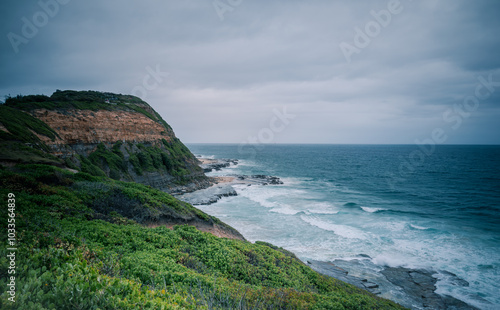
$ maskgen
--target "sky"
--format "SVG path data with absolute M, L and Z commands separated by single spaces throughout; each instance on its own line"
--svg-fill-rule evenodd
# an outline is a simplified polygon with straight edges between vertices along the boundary
M 1 0 L 0 8 L 0 100 L 9 95 L 52 94 L 56 89 L 91 90 L 137 95 L 149 103 L 173 128 L 177 136 L 185 143 L 258 143 L 438 144 L 500 144 L 500 0 L 420 0 L 343 1 L 325 0 L 300 1 L 296 0 L 148 0 L 141 1 L 53 0 L 27 1 Z

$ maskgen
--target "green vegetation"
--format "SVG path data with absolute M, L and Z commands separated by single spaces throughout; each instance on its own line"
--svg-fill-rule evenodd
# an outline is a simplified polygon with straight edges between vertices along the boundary
M 125 180 L 132 181 L 133 177 L 129 173 L 129 165 L 135 174 L 141 176 L 146 172 L 158 172 L 162 174 L 168 174 L 174 177 L 173 183 L 180 184 L 184 184 L 190 181 L 189 174 L 196 173 L 201 174 L 201 169 L 192 162 L 193 156 L 187 148 L 177 139 L 171 143 L 163 139 L 163 146 L 146 146 L 143 144 L 125 144 L 120 141 L 116 142 L 112 147 L 107 147 L 102 143 L 98 145 L 97 149 L 86 158 L 80 155 L 81 171 L 96 176 L 108 176 L 116 180 Z
M 57 165 L 62 165 L 61 161 L 57 158 L 47 153 L 34 148 L 28 146 L 23 143 L 15 141 L 2 141 L 0 138 L 0 161 L 5 161 L 21 163 L 41 163 Z
M 0 139 L 4 141 L 9 140 L 15 140 L 24 142 L 37 144 L 41 149 L 47 150 L 47 146 L 38 138 L 36 134 L 45 135 L 53 141 L 57 138 L 57 133 L 43 122 L 40 120 L 22 111 L 1 104 L 0 109 L 0 122 L 9 132 L 1 131 Z
M 61 161 L 57 158 L 48 153 L 49 149 L 47 145 L 41 141 L 37 134 L 48 137 L 53 141 L 57 138 L 57 133 L 43 122 L 27 113 L 4 105 L 0 105 L 0 123 L 7 131 L 0 130 L 0 148 L 2 151 L 0 154 L 0 160 L 5 161 L 21 163 L 44 163 L 49 164 L 62 165 Z
M 402 309 L 398 305 L 336 280 L 318 274 L 295 258 L 292 253 L 264 242 L 254 243 L 216 237 L 186 225 L 175 226 L 171 229 L 161 225 L 156 228 L 148 228 L 140 223 L 161 223 L 165 220 L 192 221 L 224 225 L 217 219 L 165 193 L 140 184 L 122 182 L 81 172 L 75 174 L 49 165 L 18 165 L 11 168 L 0 168 L 0 195 L 5 202 L 9 193 L 15 193 L 16 207 L 17 254 L 16 259 L 16 304 L 8 301 L 7 284 L 7 235 L 0 235 L 0 308 L 7 309 Z M 3 228 L 7 222 L 7 212 L 1 212 L 0 218 Z M 121 159 L 116 146 L 114 155 Z

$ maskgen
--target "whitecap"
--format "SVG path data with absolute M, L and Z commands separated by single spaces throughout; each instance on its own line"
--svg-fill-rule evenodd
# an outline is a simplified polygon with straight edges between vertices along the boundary
M 390 252 L 392 253 L 386 253 L 375 256 L 372 260 L 373 263 L 380 266 L 397 267 L 403 267 L 415 269 L 422 266 L 416 266 L 414 257 L 409 257 L 400 253 Z
M 369 207 L 361 207 L 362 210 L 369 213 L 374 213 L 382 211 L 387 211 L 388 209 L 381 208 Z
M 310 214 L 327 215 L 338 214 L 339 212 L 338 208 L 335 206 L 327 202 L 321 202 L 319 203 L 315 203 L 310 205 L 310 206 L 305 212 L 306 214 Z
M 215 159 L 215 155 L 211 155 L 197 154 L 196 157 L 200 158 L 211 159 Z
M 426 230 L 431 228 L 428 228 L 412 224 L 409 224 L 410 227 L 414 229 L 421 230 Z
M 339 211 L 337 210 L 319 210 L 309 209 L 305 211 L 306 214 L 310 214 L 325 215 L 334 215 L 339 213 Z
M 318 219 L 317 217 L 305 216 L 301 215 L 301 219 L 311 225 L 327 231 L 332 231 L 337 235 L 345 238 L 365 240 L 368 239 L 365 233 L 358 229 L 350 226 L 344 225 L 335 224 Z
M 295 210 L 291 208 L 287 207 L 281 207 L 277 208 L 274 208 L 270 210 L 270 212 L 282 214 L 287 215 L 295 215 L 303 211 L 298 210 Z

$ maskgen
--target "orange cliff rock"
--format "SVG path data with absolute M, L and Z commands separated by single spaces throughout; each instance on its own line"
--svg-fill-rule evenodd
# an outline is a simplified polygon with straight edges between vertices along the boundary
M 72 109 L 68 110 L 54 110 L 38 109 L 32 111 L 31 114 L 44 122 L 54 130 L 55 130 L 60 137 L 53 141 L 44 136 L 38 135 L 41 140 L 53 149 L 55 155 L 62 155 L 68 151 L 63 151 L 63 146 L 74 145 L 90 145 L 94 146 L 100 143 L 112 144 L 118 141 L 140 143 L 145 143 L 159 145 L 164 138 L 168 143 L 175 137 L 173 132 L 170 129 L 140 113 L 136 112 L 119 110 L 115 111 L 99 110 L 97 111 Z M 93 148 L 85 148 L 86 153 L 91 152 Z

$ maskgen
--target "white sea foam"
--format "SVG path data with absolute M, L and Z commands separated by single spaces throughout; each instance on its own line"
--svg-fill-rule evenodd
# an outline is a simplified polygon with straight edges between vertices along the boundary
M 267 208 L 274 208 L 287 207 L 287 204 L 283 202 L 283 198 L 292 198 L 297 197 L 297 199 L 303 198 L 303 196 L 307 193 L 299 189 L 295 189 L 279 186 L 235 186 L 235 188 L 238 194 Z M 280 200 L 280 203 L 276 202 L 276 200 Z M 296 212 L 302 211 L 301 209 Z
M 328 203 L 318 203 L 310 206 L 305 210 L 306 214 L 330 215 L 337 214 L 339 213 L 339 209 L 333 205 L 332 205 Z
M 369 207 L 361 207 L 362 210 L 369 213 L 375 213 L 381 211 L 387 211 L 388 209 L 381 208 Z
M 413 269 L 432 269 L 430 263 L 423 263 L 422 259 L 410 253 L 401 252 L 397 251 L 389 251 L 376 255 L 372 258 L 372 262 L 377 265 L 381 266 L 396 267 L 403 267 Z
M 312 216 L 307 216 L 301 215 L 301 219 L 309 224 L 317 227 L 324 230 L 333 232 L 337 235 L 346 238 L 350 239 L 354 239 L 367 240 L 368 238 L 365 233 L 358 229 L 350 226 L 331 223 Z
M 257 203 L 267 208 L 274 208 L 278 205 L 274 202 L 268 200 L 281 194 L 277 191 L 270 190 L 261 188 L 256 189 L 256 186 L 247 187 L 249 186 L 245 186 L 243 187 L 234 187 L 237 191 L 238 195 L 239 195 Z
M 209 159 L 215 159 L 215 155 L 210 155 L 198 154 L 197 157 L 200 156 L 198 157 Z
M 337 210 L 321 210 L 309 209 L 305 211 L 306 214 L 310 214 L 325 215 L 332 215 L 337 214 L 340 212 Z
M 428 228 L 412 224 L 409 224 L 410 227 L 418 230 L 426 230 L 431 228 Z
M 285 186 L 289 187 L 298 186 L 304 185 L 304 183 L 307 183 L 309 179 L 305 178 L 287 177 L 280 177 L 281 181 L 283 182 Z
M 288 215 L 294 215 L 303 211 L 298 210 L 295 210 L 287 206 L 282 206 L 280 207 L 274 208 L 270 210 L 270 212 L 283 214 Z

